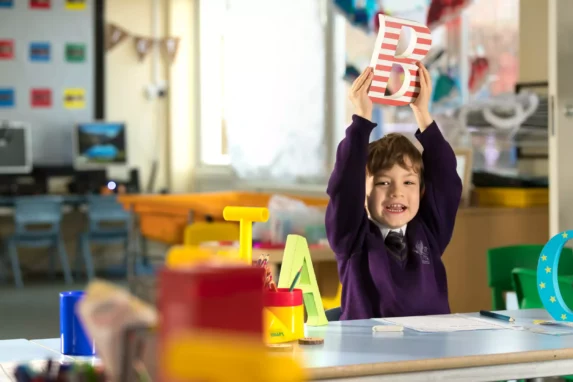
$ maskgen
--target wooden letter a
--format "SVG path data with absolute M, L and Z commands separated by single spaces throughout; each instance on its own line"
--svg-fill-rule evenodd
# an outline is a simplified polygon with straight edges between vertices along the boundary
M 302 268 L 301 274 L 295 287 L 302 290 L 304 303 L 307 315 L 307 325 L 312 326 L 318 326 L 327 325 L 328 321 L 325 314 L 308 246 L 305 238 L 297 235 L 288 235 L 280 272 L 278 288 L 289 288 L 297 273 Z

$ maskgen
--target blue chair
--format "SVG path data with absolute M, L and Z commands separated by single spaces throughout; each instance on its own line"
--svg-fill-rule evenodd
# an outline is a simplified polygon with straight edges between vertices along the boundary
M 79 272 L 80 260 L 83 260 L 85 266 L 88 279 L 93 279 L 95 275 L 92 256 L 90 248 L 90 243 L 103 244 L 124 244 L 125 252 L 124 266 L 126 265 L 129 240 L 129 231 L 131 224 L 131 216 L 117 200 L 115 195 L 104 196 L 100 195 L 88 195 L 87 199 L 88 207 L 88 215 L 89 223 L 87 232 L 80 234 L 78 241 L 78 250 L 76 258 L 76 272 Z
M 6 251 L 10 260 L 15 283 L 18 288 L 24 287 L 19 263 L 17 247 L 32 248 L 48 248 L 53 250 L 50 254 L 50 273 L 53 278 L 55 274 L 55 252 L 58 255 L 67 285 L 73 282 L 67 255 L 60 231 L 62 216 L 61 208 L 63 199 L 55 196 L 30 196 L 28 197 L 16 197 L 14 205 L 15 232 L 6 239 Z

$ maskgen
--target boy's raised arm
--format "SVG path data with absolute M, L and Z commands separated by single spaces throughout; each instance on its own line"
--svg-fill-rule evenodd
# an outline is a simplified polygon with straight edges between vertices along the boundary
M 420 93 L 416 100 L 411 106 L 420 129 L 416 133 L 416 137 L 423 146 L 424 181 L 425 189 L 420 204 L 419 215 L 433 233 L 442 254 L 449 243 L 452 237 L 456 216 L 462 195 L 462 183 L 457 173 L 457 163 L 454 151 L 445 139 L 436 124 L 431 117 L 428 110 L 429 98 L 431 91 L 431 81 L 429 73 L 423 65 L 419 63 Z
M 355 108 L 352 124 L 347 128 L 345 137 L 339 145 L 337 150 L 335 166 L 328 183 L 327 193 L 330 198 L 326 213 L 325 221 L 328 240 L 331 247 L 337 256 L 349 256 L 361 246 L 368 220 L 365 208 L 365 191 L 367 154 L 370 133 L 376 125 L 370 121 L 372 114 L 372 102 L 367 95 L 373 76 L 372 68 L 366 68 L 362 74 L 355 80 L 350 91 L 350 98 Z
M 419 214 L 428 227 L 434 234 L 442 254 L 450 241 L 453 233 L 455 221 L 461 198 L 462 190 L 462 183 L 457 172 L 457 163 L 454 151 L 443 136 L 435 122 L 432 122 L 424 132 L 417 132 L 416 136 L 424 148 L 422 156 L 424 165 L 424 177 L 425 191 L 421 200 Z
M 365 192 L 367 150 L 370 134 L 376 124 L 354 114 L 352 124 L 347 128 L 345 137 L 338 146 L 335 166 L 328 183 L 327 193 L 330 198 L 326 213 L 326 230 L 330 246 L 338 256 L 344 255 L 349 256 L 361 245 L 363 232 L 368 222 L 365 207 Z

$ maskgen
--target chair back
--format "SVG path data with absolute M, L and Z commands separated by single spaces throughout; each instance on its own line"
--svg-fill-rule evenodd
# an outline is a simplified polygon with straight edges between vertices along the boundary
M 90 232 L 128 232 L 131 215 L 117 200 L 117 197 L 114 195 L 87 195 L 88 210 L 89 228 Z M 115 227 L 102 227 L 106 224 L 111 224 Z
M 544 245 L 517 245 L 494 248 L 487 250 L 487 262 L 488 284 L 492 291 L 492 310 L 505 310 L 506 306 L 504 298 L 504 293 L 510 291 L 514 291 L 512 272 L 514 268 L 520 268 L 536 270 L 539 257 Z M 559 270 L 559 275 L 573 275 L 573 249 L 569 248 L 563 248 L 561 255 Z
M 342 312 L 341 307 L 334 307 L 336 308 L 329 309 L 325 311 L 325 313 L 326 317 L 329 322 L 339 321 L 342 314 Z
M 15 198 L 14 207 L 15 233 L 19 234 L 36 233 L 40 232 L 43 234 L 59 234 L 62 217 L 62 212 L 61 210 L 63 199 L 57 196 L 26 196 Z M 43 230 L 34 229 L 34 226 L 46 226 Z
M 240 235 L 240 229 L 239 224 L 228 222 L 197 222 L 186 226 L 184 233 L 184 245 L 192 246 L 196 246 L 202 243 L 212 241 L 239 241 Z
M 512 271 L 513 283 L 517 297 L 518 303 L 520 309 L 538 309 L 544 307 L 539 295 L 537 284 L 537 271 L 529 269 L 517 268 Z M 573 275 L 563 276 L 558 276 L 558 283 L 561 294 L 568 307 L 573 308 Z

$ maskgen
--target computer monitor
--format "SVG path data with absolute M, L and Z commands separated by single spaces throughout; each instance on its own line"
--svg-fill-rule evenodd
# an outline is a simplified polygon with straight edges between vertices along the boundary
M 125 123 L 95 122 L 78 124 L 74 130 L 74 167 L 79 168 L 96 168 L 106 167 L 112 165 L 127 165 L 127 160 Z
M 10 121 L 0 121 L 0 174 L 26 174 L 32 172 L 32 151 L 31 132 L 30 125 L 24 122 Z

